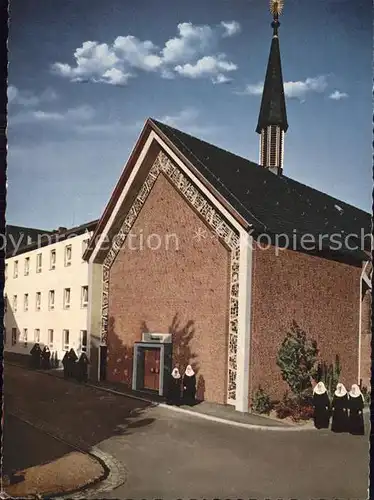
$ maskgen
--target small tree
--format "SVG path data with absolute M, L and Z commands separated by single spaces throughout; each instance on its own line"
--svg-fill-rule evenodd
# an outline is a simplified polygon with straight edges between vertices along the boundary
M 318 352 L 316 341 L 308 339 L 305 331 L 302 330 L 294 320 L 291 329 L 287 334 L 278 352 L 277 361 L 277 365 L 281 370 L 282 376 L 289 386 L 293 394 L 300 400 L 304 392 L 311 388 L 311 378 L 314 378 L 316 372 L 315 368 Z

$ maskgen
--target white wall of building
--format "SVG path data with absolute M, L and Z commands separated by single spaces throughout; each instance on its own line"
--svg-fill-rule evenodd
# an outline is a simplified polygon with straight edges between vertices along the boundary
M 35 329 L 40 331 L 40 346 L 48 345 L 52 352 L 57 352 L 58 359 L 61 360 L 66 349 L 74 348 L 78 355 L 82 352 L 82 331 L 87 331 L 87 318 L 88 304 L 82 303 L 82 287 L 88 287 L 88 264 L 82 260 L 85 242 L 92 236 L 92 232 L 85 233 L 6 259 L 6 272 L 5 293 L 7 302 L 4 323 L 6 332 L 5 351 L 28 354 L 35 341 Z M 64 289 L 70 289 L 70 305 L 68 309 L 64 301 Z M 42 254 L 42 266 L 41 271 L 37 272 L 37 254 Z M 55 296 L 53 310 L 49 303 L 49 293 L 53 289 Z M 63 330 L 69 330 L 69 344 L 64 346 Z M 55 268 L 51 266 L 51 251 L 56 251 Z M 12 346 L 12 331 L 16 327 L 17 342 Z M 69 265 L 67 261 L 67 248 L 71 244 L 71 260 Z M 29 258 L 29 273 L 25 276 L 25 261 Z M 24 307 L 24 295 L 28 293 L 28 311 Z M 41 294 L 40 310 L 37 309 L 37 293 Z M 14 277 L 15 261 L 18 261 L 18 277 Z M 53 330 L 53 342 L 50 346 L 49 330 Z M 13 296 L 17 296 L 17 307 L 14 311 Z M 24 329 L 27 329 L 27 343 L 24 342 Z M 87 337 L 87 347 L 90 341 Z

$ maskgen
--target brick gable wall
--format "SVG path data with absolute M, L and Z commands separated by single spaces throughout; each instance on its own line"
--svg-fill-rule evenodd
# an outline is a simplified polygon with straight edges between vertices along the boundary
M 140 340 L 142 331 L 149 331 L 173 334 L 173 363 L 178 365 L 182 371 L 190 361 L 197 367 L 197 375 L 199 396 L 211 401 L 224 403 L 226 398 L 227 372 L 227 353 L 230 255 L 228 250 L 212 236 L 204 223 L 164 176 L 160 174 L 132 229 L 132 234 L 142 235 L 143 250 L 130 250 L 128 238 L 110 269 L 109 288 L 108 368 L 108 380 L 121 381 L 131 386 L 133 342 Z M 147 238 L 153 233 L 161 236 L 161 247 L 157 250 L 148 249 Z M 198 241 L 194 233 L 200 228 L 207 231 L 205 237 Z M 167 250 L 166 234 L 177 235 L 178 244 L 170 237 Z M 140 238 L 132 238 L 133 247 L 139 247 Z M 151 237 L 151 246 L 157 246 L 157 237 Z

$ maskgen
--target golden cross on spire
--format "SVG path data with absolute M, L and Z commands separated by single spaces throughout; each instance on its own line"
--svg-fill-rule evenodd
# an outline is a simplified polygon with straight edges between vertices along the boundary
M 270 0 L 270 11 L 273 15 L 274 18 L 278 18 L 278 16 L 282 13 L 284 4 L 284 0 Z

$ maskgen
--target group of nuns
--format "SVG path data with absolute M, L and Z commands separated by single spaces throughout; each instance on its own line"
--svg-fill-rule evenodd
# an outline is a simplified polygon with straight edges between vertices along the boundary
M 364 420 L 363 415 L 364 403 L 364 399 L 358 384 L 353 384 L 349 393 L 342 383 L 338 383 L 331 402 L 328 395 L 327 390 L 323 382 L 318 382 L 313 391 L 314 417 L 314 424 L 317 429 L 326 429 L 329 427 L 330 417 L 332 417 L 331 430 L 336 433 L 348 432 L 354 435 L 364 435 Z
M 170 379 L 170 384 L 168 388 L 167 403 L 173 405 L 178 405 L 182 403 L 189 405 L 193 405 L 195 401 L 196 393 L 196 376 L 194 371 L 190 365 L 188 365 L 182 378 L 178 368 L 173 368 Z

